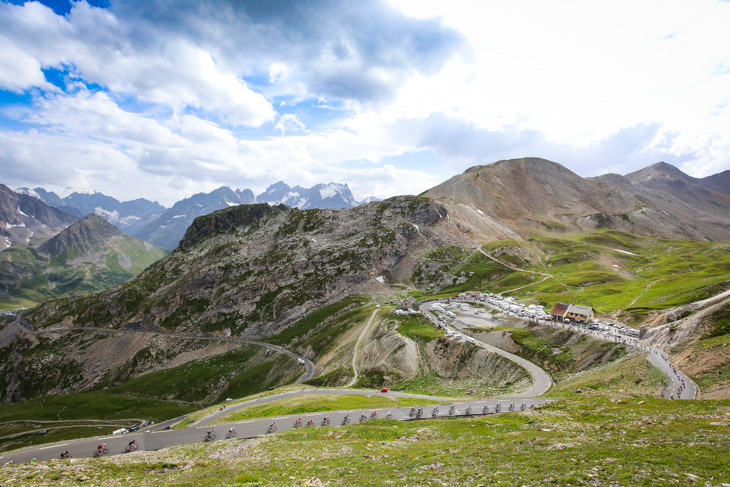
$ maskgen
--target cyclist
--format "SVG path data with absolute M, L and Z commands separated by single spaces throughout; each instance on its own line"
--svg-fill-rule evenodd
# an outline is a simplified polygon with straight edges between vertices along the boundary
M 103 443 L 98 445 L 97 450 L 99 453 L 103 453 L 102 452 L 105 447 L 105 444 Z
M 234 427 L 232 427 L 228 429 L 229 436 L 234 436 L 236 435 L 236 431 Z
M 308 428 L 309 426 L 313 426 L 313 424 L 314 424 L 312 419 L 309 419 L 307 424 Z
M 376 411 L 372 411 L 371 416 L 371 418 L 375 418 L 377 417 L 377 413 Z
M 471 413 L 471 409 L 472 409 L 471 405 L 468 405 L 465 410 L 465 414 L 468 415 Z
M 214 431 L 215 430 L 212 429 L 208 430 L 207 435 L 208 437 L 212 437 L 214 433 Z
M 61 459 L 66 459 L 70 458 L 70 454 L 69 450 L 65 450 L 67 451 L 62 452 L 60 456 Z
M 129 448 L 132 449 L 137 447 L 137 443 L 136 440 L 133 440 L 129 442 Z

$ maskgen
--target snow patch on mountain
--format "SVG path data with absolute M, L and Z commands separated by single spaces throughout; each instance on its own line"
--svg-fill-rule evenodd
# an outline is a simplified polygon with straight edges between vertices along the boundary
M 349 189 L 346 184 L 330 183 L 320 189 L 319 192 L 322 199 L 330 198 L 335 196 L 338 194 L 342 193 L 345 189 Z
M 34 190 L 26 187 L 16 188 L 16 193 L 23 194 L 42 200 L 41 196 Z
M 101 216 L 111 223 L 118 227 L 123 226 L 127 226 L 132 223 L 141 219 L 139 216 L 134 215 L 130 215 L 126 217 L 121 217 L 117 210 L 108 210 L 101 207 L 96 207 L 93 212 Z

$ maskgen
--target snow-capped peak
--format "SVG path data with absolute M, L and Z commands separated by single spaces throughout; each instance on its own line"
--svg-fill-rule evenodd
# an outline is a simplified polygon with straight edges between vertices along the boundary
M 322 185 L 319 190 L 322 199 L 333 197 L 344 192 L 346 190 L 350 191 L 346 184 L 334 183 L 330 183 L 326 185 Z
M 70 187 L 66 187 L 60 195 L 61 198 L 65 198 L 74 193 L 92 195 L 98 193 L 93 189 L 89 187 L 76 187 L 78 188 Z
M 16 188 L 16 193 L 20 194 L 24 194 L 33 197 L 37 199 L 42 199 L 38 193 L 34 190 L 26 187 Z

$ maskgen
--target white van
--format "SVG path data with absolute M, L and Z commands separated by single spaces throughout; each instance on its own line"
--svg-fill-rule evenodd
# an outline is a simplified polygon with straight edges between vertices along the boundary
M 465 340 L 467 343 L 476 344 L 476 340 L 474 338 L 470 337 L 466 337 Z
M 113 431 L 113 435 L 125 435 L 129 433 L 129 431 L 125 428 L 120 428 L 120 429 Z
M 456 340 L 461 340 L 462 336 L 462 335 L 457 333 L 453 335 L 453 339 Z

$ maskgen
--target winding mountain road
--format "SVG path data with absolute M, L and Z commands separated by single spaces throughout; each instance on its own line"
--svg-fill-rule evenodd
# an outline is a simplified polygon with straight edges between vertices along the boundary
M 28 327 L 19 321 L 14 322 L 23 330 L 31 334 L 59 333 L 71 331 L 84 331 L 88 330 L 110 334 L 122 333 L 129 334 L 146 334 L 158 336 L 165 336 L 191 340 L 198 340 L 231 342 L 261 346 L 277 352 L 285 354 L 295 359 L 304 361 L 305 371 L 293 384 L 300 384 L 312 378 L 314 367 L 313 363 L 308 359 L 298 355 L 280 346 L 256 340 L 233 337 L 215 337 L 199 335 L 190 335 L 178 333 L 171 333 L 155 331 L 150 331 L 93 327 L 60 328 L 54 327 L 36 329 Z
M 369 419 L 373 411 L 377 411 L 377 418 L 385 419 L 389 412 L 394 420 L 408 421 L 418 419 L 410 416 L 411 407 L 401 407 L 395 406 L 390 408 L 360 409 L 310 413 L 259 418 L 234 422 L 230 422 L 209 426 L 209 422 L 194 427 L 133 433 L 121 436 L 105 436 L 73 440 L 19 450 L 0 455 L 0 463 L 23 463 L 31 460 L 42 461 L 58 459 L 61 452 L 68 450 L 73 457 L 92 457 L 94 451 L 99 444 L 104 443 L 109 449 L 109 455 L 124 454 L 124 449 L 132 440 L 136 440 L 140 451 L 153 451 L 176 445 L 202 442 L 208 430 L 214 430 L 217 442 L 225 438 L 228 431 L 232 426 L 237 432 L 237 440 L 265 436 L 269 423 L 276 423 L 278 432 L 293 429 L 295 420 L 300 417 L 304 425 L 311 419 L 316 427 L 321 427 L 323 419 L 327 417 L 332 427 L 342 426 L 343 420 L 347 414 L 351 423 L 357 423 L 362 413 Z M 263 403 L 304 394 L 369 395 L 378 395 L 388 397 L 409 397 L 440 401 L 437 415 L 432 416 L 434 405 L 423 405 L 423 415 L 420 420 L 449 417 L 449 408 L 454 405 L 456 410 L 454 416 L 465 416 L 466 407 L 471 405 L 471 415 L 492 414 L 496 413 L 497 404 L 501 404 L 501 412 L 509 412 L 509 405 L 513 403 L 515 412 L 520 412 L 524 403 L 525 411 L 552 401 L 548 399 L 538 398 L 515 401 L 510 399 L 488 399 L 468 401 L 449 398 L 390 392 L 386 394 L 376 392 L 372 390 L 312 389 L 286 392 L 241 404 Z M 236 410 L 232 407 L 225 410 L 226 415 Z M 212 414 L 207 420 L 212 421 L 218 418 Z M 488 406 L 488 411 L 484 411 L 484 406 Z
M 550 377 L 544 370 L 533 363 L 521 357 L 503 350 L 471 337 L 474 341 L 475 345 L 497 354 L 517 364 L 528 372 L 532 378 L 532 385 L 527 389 L 514 395 L 514 397 L 530 397 L 539 396 L 547 392 L 552 386 L 552 381 Z M 435 302 L 445 302 L 445 300 L 438 300 L 420 304 L 421 312 L 435 324 L 438 326 L 439 322 L 437 318 L 429 309 L 430 305 Z M 452 330 L 453 331 L 458 331 L 459 333 L 466 334 L 463 330 Z M 445 324 L 447 329 L 452 325 Z
M 465 416 L 467 406 L 471 406 L 471 415 L 494 414 L 501 404 L 501 412 L 526 410 L 551 402 L 551 399 L 535 397 L 548 391 L 552 385 L 552 381 L 545 371 L 527 360 L 475 339 L 475 344 L 513 361 L 528 371 L 534 382 L 529 388 L 509 398 L 472 400 L 430 396 L 395 392 L 381 393 L 371 390 L 343 389 L 297 389 L 229 405 L 226 409 L 215 411 L 196 422 L 193 426 L 179 429 L 163 429 L 180 421 L 184 417 L 176 418 L 154 426 L 155 432 L 151 429 L 122 436 L 106 436 L 73 440 L 19 450 L 0 455 L 0 463 L 12 462 L 17 463 L 27 462 L 33 459 L 40 461 L 58 458 L 62 451 L 69 450 L 73 457 L 91 457 L 98 444 L 105 443 L 109 449 L 109 455 L 122 454 L 130 441 L 136 440 L 140 451 L 151 451 L 177 445 L 203 441 L 206 431 L 213 429 L 217 436 L 217 441 L 225 438 L 229 428 L 236 427 L 238 439 L 253 438 L 265 435 L 269 424 L 275 421 L 278 431 L 294 429 L 297 417 L 305 424 L 309 419 L 318 427 L 323 424 L 323 418 L 328 417 L 331 426 L 343 426 L 343 420 L 347 415 L 353 423 L 363 414 L 369 419 L 374 411 L 380 419 L 390 416 L 394 420 L 417 420 L 410 415 L 411 407 L 378 408 L 374 410 L 360 409 L 309 413 L 260 418 L 214 425 L 210 424 L 239 409 L 250 406 L 308 394 L 361 395 L 400 398 L 413 398 L 440 402 L 437 413 L 431 405 L 423 407 L 424 414 L 420 419 L 429 419 L 449 416 L 449 407 L 454 406 L 454 416 Z M 698 397 L 699 390 L 692 380 L 674 367 L 664 352 L 627 340 L 625 343 L 647 350 L 649 361 L 667 374 L 672 382 L 664 396 L 680 399 L 693 399 Z M 227 341 L 261 345 L 296 358 L 301 357 L 279 346 L 258 341 L 225 337 L 209 337 L 163 333 L 157 333 L 180 338 Z M 376 308 L 357 342 L 353 355 L 353 366 L 357 380 L 357 351 L 362 340 L 372 325 L 378 310 Z M 155 333 L 131 330 L 115 330 L 100 328 L 82 328 L 107 333 Z M 428 310 L 431 302 L 421 304 L 421 310 L 434 324 L 440 324 L 435 315 Z M 300 383 L 312 376 L 313 364 L 304 358 L 307 368 L 305 373 L 296 383 Z M 26 331 L 34 333 L 64 332 L 68 329 L 29 330 L 24 327 Z M 578 329 L 582 333 L 598 334 L 586 330 Z M 556 326 L 568 326 L 563 324 L 552 324 Z

